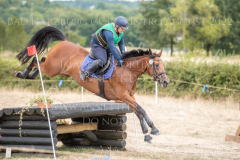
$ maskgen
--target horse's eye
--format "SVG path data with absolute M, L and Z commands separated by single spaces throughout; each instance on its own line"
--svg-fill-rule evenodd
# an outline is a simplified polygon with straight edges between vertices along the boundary
M 156 68 L 159 68 L 159 64 L 156 64 Z

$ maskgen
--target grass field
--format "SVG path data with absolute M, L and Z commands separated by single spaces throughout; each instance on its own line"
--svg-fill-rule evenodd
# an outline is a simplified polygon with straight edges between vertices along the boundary
M 135 138 L 133 114 L 128 114 L 127 129 L 127 151 L 102 150 L 90 149 L 80 149 L 60 148 L 63 146 L 59 141 L 58 145 L 59 151 L 62 153 L 58 159 L 65 160 L 75 159 L 88 160 L 94 158 L 102 159 L 109 154 L 111 155 L 110 160 L 124 160 L 139 159 L 143 160 L 158 159 L 188 159 L 192 160 L 205 159 L 227 159 L 240 159 L 240 144 L 232 142 L 225 142 L 225 135 L 227 134 L 234 135 L 240 123 L 239 108 L 239 104 L 228 101 L 220 101 L 216 102 L 210 101 L 206 101 L 199 99 L 191 100 L 187 98 L 183 99 L 177 99 L 169 97 L 161 98 L 159 97 L 157 106 L 153 103 L 155 102 L 154 96 L 148 95 L 136 95 L 137 102 L 145 109 L 147 113 L 161 133 L 161 136 L 153 136 L 152 144 L 148 144 L 143 141 L 144 136 L 141 131 L 139 122 L 137 119 L 137 135 L 139 147 L 139 151 L 137 151 Z M 30 98 L 34 96 L 42 93 L 43 92 L 35 93 L 18 89 L 10 90 L 6 88 L 0 88 L 0 108 L 15 107 L 21 107 L 28 103 Z M 54 99 L 55 103 L 62 103 L 81 102 L 81 93 L 76 92 L 51 90 L 47 93 Z M 84 101 L 92 101 L 99 102 L 104 100 L 92 94 L 86 93 L 84 96 Z M 66 154 L 64 151 L 72 152 Z M 43 159 L 41 158 L 31 158 L 34 159 Z M 43 158 L 47 160 L 51 158 Z M 27 159 L 25 158 L 17 158 L 20 159 Z

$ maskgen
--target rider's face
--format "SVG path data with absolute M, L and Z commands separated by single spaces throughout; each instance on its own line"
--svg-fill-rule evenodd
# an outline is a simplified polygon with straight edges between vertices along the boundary
M 121 27 L 119 27 L 118 32 L 121 33 L 125 31 L 126 30 Z

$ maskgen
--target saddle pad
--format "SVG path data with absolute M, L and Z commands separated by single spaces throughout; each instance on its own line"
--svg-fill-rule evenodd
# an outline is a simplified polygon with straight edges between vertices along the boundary
M 81 71 L 86 71 L 90 65 L 91 65 L 93 61 L 96 61 L 93 59 L 88 55 L 87 55 L 83 62 L 81 66 Z M 114 70 L 114 57 L 113 54 L 111 58 L 112 64 L 111 68 L 103 75 L 104 80 L 105 79 L 109 79 L 112 75 Z M 97 75 L 94 73 L 93 72 L 90 76 L 95 78 L 99 78 L 99 75 Z

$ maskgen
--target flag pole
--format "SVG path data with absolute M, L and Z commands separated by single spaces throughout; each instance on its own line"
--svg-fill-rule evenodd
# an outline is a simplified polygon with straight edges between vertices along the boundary
M 46 97 L 45 92 L 44 86 L 41 73 L 39 62 L 37 52 L 36 54 L 37 62 L 40 76 L 42 87 L 45 100 L 46 105 L 47 115 L 49 125 L 50 133 L 52 144 L 53 151 L 54 155 L 54 159 L 56 159 L 55 148 L 52 135 L 51 123 L 50 122 L 49 114 L 48 110 Z

